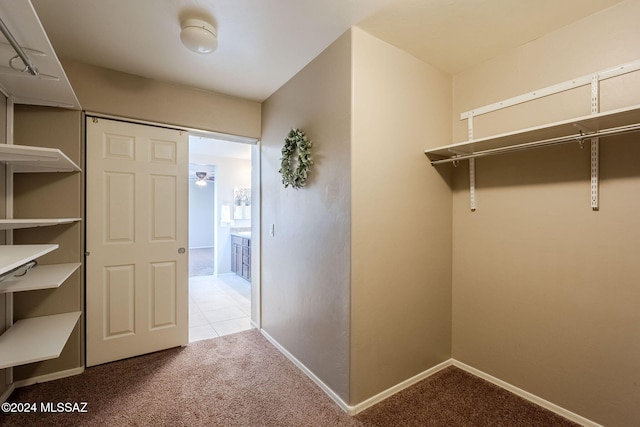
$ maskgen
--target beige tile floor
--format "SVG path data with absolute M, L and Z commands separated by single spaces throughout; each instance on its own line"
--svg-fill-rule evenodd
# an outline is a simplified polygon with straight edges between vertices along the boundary
M 235 274 L 218 276 L 210 275 L 189 277 L 189 342 L 203 340 L 251 329 L 250 318 L 251 305 L 250 300 L 250 283 Z

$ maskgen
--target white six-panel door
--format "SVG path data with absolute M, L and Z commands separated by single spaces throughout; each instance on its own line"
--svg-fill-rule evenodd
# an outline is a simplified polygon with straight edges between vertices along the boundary
M 188 245 L 188 134 L 182 131 L 97 118 L 87 117 L 87 163 L 86 167 L 87 213 L 86 301 L 87 367 L 181 345 L 188 344 L 188 257 L 186 249 Z

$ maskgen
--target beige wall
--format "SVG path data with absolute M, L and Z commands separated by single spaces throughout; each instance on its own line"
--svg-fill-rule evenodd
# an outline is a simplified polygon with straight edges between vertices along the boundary
M 450 358 L 451 344 L 451 192 L 447 181 L 428 162 L 423 153 L 427 147 L 450 143 L 451 137 L 451 77 L 359 29 L 353 28 L 353 107 L 351 155 L 351 252 L 351 404 L 356 404 Z
M 165 124 L 194 129 L 255 138 L 260 138 L 261 103 L 215 93 L 157 81 L 69 60 L 64 60 L 63 66 L 84 111 Z
M 261 151 L 262 213 L 262 327 L 344 400 L 348 399 L 350 220 L 350 125 L 351 92 L 350 33 L 341 37 L 263 103 L 263 121 Z M 301 128 L 313 143 L 314 164 L 307 187 L 299 190 L 283 187 L 279 173 L 281 152 L 284 140 L 292 127 Z M 274 237 L 269 234 L 272 223 L 275 229 Z
M 640 203 L 639 134 L 601 140 L 600 191 L 600 211 L 590 210 L 589 149 L 581 150 L 577 144 L 477 159 L 477 212 L 470 212 L 466 162 L 455 170 L 453 218 L 453 357 L 593 421 L 609 426 L 632 426 L 640 423 L 640 331 L 638 242 L 640 238 Z M 629 0 L 454 77 L 454 141 L 466 140 L 466 122 L 458 123 L 459 112 L 638 59 L 640 2 Z M 590 113 L 588 87 L 476 119 L 477 137 Z M 637 104 L 640 98 L 640 72 L 602 84 L 602 110 Z
M 14 178 L 14 217 L 19 218 L 43 217 L 47 218 L 84 217 L 84 186 L 83 173 L 50 173 L 16 174 Z M 84 155 L 82 140 L 82 116 L 80 112 L 53 108 L 15 105 L 15 144 L 59 148 L 83 169 Z M 14 320 L 20 319 L 83 310 L 84 304 L 84 289 L 83 268 L 79 268 L 60 288 L 18 293 L 14 294 Z M 59 249 L 38 259 L 39 263 L 45 264 L 75 262 L 82 262 L 84 257 L 84 222 L 78 222 L 73 224 L 14 230 L 14 244 L 59 243 Z M 59 358 L 15 367 L 13 377 L 17 381 L 84 366 L 84 318 L 81 317 Z
M 262 327 L 335 392 L 346 404 L 355 405 L 451 357 L 451 193 L 447 180 L 429 166 L 422 152 L 426 146 L 447 143 L 451 138 L 450 77 L 356 28 L 350 30 L 266 101 L 263 107 L 262 168 L 262 264 Z M 314 143 L 313 154 L 315 165 L 308 187 L 300 190 L 284 189 L 278 171 L 284 138 L 291 127 L 301 127 Z M 275 236 L 268 235 L 272 223 L 275 227 Z

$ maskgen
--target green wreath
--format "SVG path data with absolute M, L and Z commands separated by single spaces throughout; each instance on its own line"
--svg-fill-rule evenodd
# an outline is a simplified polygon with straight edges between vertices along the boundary
M 305 186 L 308 175 L 311 171 L 310 167 L 313 163 L 311 156 L 311 150 L 312 142 L 308 140 L 303 131 L 293 128 L 285 139 L 285 143 L 282 149 L 281 167 L 279 172 L 282 176 L 282 182 L 286 189 L 290 184 L 293 188 L 298 189 Z M 294 170 L 292 164 L 292 159 L 295 155 L 297 151 L 297 165 Z

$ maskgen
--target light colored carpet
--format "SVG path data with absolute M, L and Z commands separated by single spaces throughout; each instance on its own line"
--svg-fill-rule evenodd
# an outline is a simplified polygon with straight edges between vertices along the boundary
M 0 414 L 0 425 L 9 426 L 339 426 L 574 426 L 570 422 L 514 395 L 454 367 L 448 368 L 399 393 L 354 417 L 347 415 L 309 379 L 278 351 L 255 329 L 169 350 L 89 368 L 81 375 L 17 389 L 10 398 L 12 402 L 32 403 L 53 402 L 72 403 L 87 402 L 87 413 L 25 414 Z

